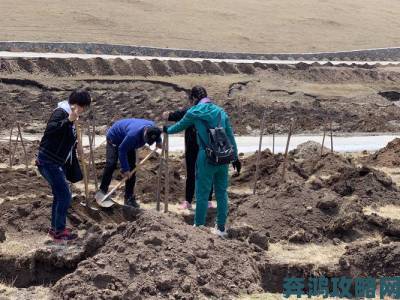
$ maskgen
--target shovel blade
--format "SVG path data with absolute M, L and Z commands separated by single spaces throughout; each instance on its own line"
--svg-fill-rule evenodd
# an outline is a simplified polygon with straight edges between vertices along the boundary
M 106 196 L 103 192 L 99 191 L 98 191 L 95 196 L 95 199 L 97 203 L 100 207 L 108 208 L 114 205 L 115 203 L 108 197 L 109 198 L 104 197 Z

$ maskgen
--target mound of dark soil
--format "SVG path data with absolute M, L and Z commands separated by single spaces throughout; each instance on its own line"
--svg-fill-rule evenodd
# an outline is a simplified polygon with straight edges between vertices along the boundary
M 225 62 L 222 62 L 218 63 L 219 67 L 223 70 L 224 73 L 231 74 L 238 74 L 239 72 L 233 65 Z
M 329 190 L 325 189 L 314 191 L 306 186 L 290 184 L 285 184 L 278 188 L 257 194 L 245 197 L 231 197 L 230 212 L 229 218 L 233 231 L 242 230 L 243 227 L 250 226 L 249 234 L 255 231 L 271 237 L 271 242 L 282 240 L 288 240 L 292 242 L 304 243 L 309 242 L 321 242 L 326 240 L 325 231 L 325 224 L 334 218 L 337 210 L 335 206 L 327 209 L 322 209 L 318 208 L 321 202 L 329 200 L 334 203 L 340 203 L 339 197 Z
M 54 67 L 57 71 L 57 76 L 61 76 L 66 77 L 70 76 L 75 75 L 75 72 L 69 61 L 61 58 L 54 58 L 49 61 L 54 65 Z
M 369 164 L 375 166 L 387 167 L 391 168 L 400 167 L 400 138 L 396 138 L 390 142 L 383 148 L 379 150 L 375 153 L 362 160 L 364 163 Z
M 154 59 L 150 61 L 150 65 L 153 70 L 154 74 L 160 76 L 169 76 L 171 75 L 164 61 L 161 61 L 157 59 Z
M 241 294 L 253 293 L 261 290 L 259 283 L 260 279 L 256 266 L 256 261 L 249 256 L 249 248 L 245 244 L 234 241 L 225 241 L 199 229 L 184 224 L 170 217 L 149 212 L 143 212 L 136 221 L 125 225 L 124 229 L 111 237 L 97 255 L 80 264 L 75 272 L 62 278 L 53 288 L 53 292 L 61 298 L 75 299 L 81 297 L 133 299 L 166 298 L 173 297 L 181 299 L 215 298 L 230 297 Z
M 117 59 L 113 60 L 113 64 L 114 68 L 119 75 L 124 76 L 128 76 L 133 74 L 131 67 L 127 61 L 123 60 L 120 58 L 115 58 Z
M 322 156 L 320 152 L 321 150 L 321 145 L 308 144 L 308 146 L 302 144 L 291 152 L 295 161 L 295 167 L 296 169 L 302 177 L 307 178 L 314 176 L 322 178 L 328 178 L 329 176 L 336 175 L 346 170 L 350 169 L 354 169 L 355 165 L 350 161 L 339 154 L 334 152 L 333 153 L 325 149 Z
M 187 74 L 186 70 L 185 69 L 182 64 L 178 61 L 170 60 L 167 61 L 169 67 L 175 75 L 180 75 Z
M 240 64 L 236 64 L 237 69 L 242 73 L 247 74 L 254 74 L 255 72 L 255 70 L 252 64 L 244 63 L 238 63 Z
M 97 57 L 91 60 L 93 64 L 96 71 L 96 74 L 106 76 L 110 76 L 115 74 L 114 69 L 113 71 L 111 63 L 108 60 L 100 58 L 101 57 Z
M 34 65 L 31 60 L 26 59 L 22 58 L 18 58 L 17 61 L 18 66 L 23 70 L 28 73 L 33 73 L 34 71 Z
M 130 61 L 132 70 L 133 70 L 134 75 L 146 77 L 151 75 L 152 73 L 152 71 L 143 60 L 135 59 Z
M 223 72 L 216 63 L 214 63 L 208 60 L 204 60 L 202 63 L 203 68 L 205 71 L 205 73 L 212 74 L 223 74 Z
M 257 187 L 260 191 L 268 186 L 274 187 L 277 186 L 282 182 L 284 156 L 280 154 L 273 155 L 269 149 L 265 149 L 261 154 L 259 168 L 259 174 Z M 253 184 L 256 169 L 257 153 L 243 160 L 243 170 L 239 176 L 232 179 L 233 185 L 240 185 L 248 183 Z M 287 182 L 304 182 L 304 180 L 295 168 L 295 165 L 292 156 L 288 160 L 286 175 L 285 177 Z
M 381 244 L 378 242 L 370 242 L 372 243 L 353 245 L 348 247 L 345 254 L 341 258 L 342 265 L 347 265 L 351 274 L 356 277 L 381 277 L 384 273 L 384 276 L 399 276 L 400 264 L 400 243 L 397 242 L 389 244 Z
M 350 240 L 363 235 L 367 236 L 375 231 L 387 235 L 397 236 L 397 228 L 392 224 L 382 224 L 378 226 L 376 220 L 370 220 L 363 215 L 363 208 L 368 205 L 376 205 L 395 204 L 400 196 L 400 192 L 390 178 L 383 173 L 379 171 L 365 167 L 358 167 L 338 154 L 329 152 L 320 157 L 320 147 L 306 147 L 302 146 L 290 153 L 287 166 L 286 181 L 282 180 L 283 155 L 273 155 L 268 149 L 262 152 L 260 164 L 260 175 L 257 184 L 258 195 L 242 197 L 233 194 L 230 215 L 233 227 L 251 226 L 252 230 L 270 235 L 273 240 L 286 240 L 297 242 L 321 241 L 337 237 Z M 253 187 L 257 154 L 245 159 L 243 163 L 243 173 L 238 177 L 233 179 L 233 185 Z
M 76 74 L 86 74 L 93 75 L 94 73 L 94 71 L 91 66 L 88 60 L 83 59 L 79 58 L 72 58 L 68 61 L 70 61 L 70 64 L 74 70 Z
M 357 195 L 365 204 L 380 203 L 393 203 L 399 199 L 399 190 L 389 177 L 382 172 L 366 167 L 355 167 L 351 169 L 342 170 L 342 172 L 332 176 L 325 183 L 334 191 L 341 196 L 346 196 Z
M 40 72 L 43 73 L 47 73 L 54 76 L 62 76 L 63 74 L 62 70 L 59 69 L 50 59 L 44 58 L 38 58 L 36 62 Z
M 204 70 L 201 64 L 197 62 L 189 60 L 185 60 L 184 62 L 183 60 L 183 64 L 185 68 L 188 73 L 199 74 L 203 74 L 204 72 Z

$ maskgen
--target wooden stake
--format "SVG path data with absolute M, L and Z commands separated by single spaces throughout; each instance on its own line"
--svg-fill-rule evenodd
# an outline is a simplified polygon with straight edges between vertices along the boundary
M 75 122 L 76 129 L 77 133 L 78 141 L 78 151 L 80 158 L 82 166 L 84 179 L 85 191 L 85 200 L 84 205 L 87 206 L 87 201 L 89 197 L 88 180 L 87 168 L 86 163 L 84 157 L 83 147 L 82 140 L 82 134 L 80 126 L 81 125 L 77 122 Z
M 12 167 L 14 164 L 15 153 L 16 151 L 19 138 L 19 134 L 17 132 L 17 137 L 15 141 L 14 148 L 12 152 L 11 161 L 10 166 Z
M 95 128 L 95 117 L 94 108 L 92 108 L 92 135 L 93 133 L 92 140 L 92 147 L 95 147 L 95 137 L 96 133 Z
M 286 145 L 285 153 L 284 158 L 283 168 L 282 177 L 282 181 L 284 181 L 285 180 L 286 170 L 288 158 L 288 152 L 290 140 L 292 133 L 294 123 L 293 119 L 292 119 L 290 124 L 288 137 Z
M 168 211 L 169 191 L 170 186 L 169 183 L 169 141 L 168 134 L 166 134 L 165 137 L 166 142 L 165 143 L 165 187 L 164 209 L 164 213 L 167 213 Z
M 20 136 L 21 143 L 23 148 L 25 159 L 26 170 L 27 168 L 28 170 L 28 166 L 29 164 L 27 154 L 25 146 L 23 139 L 22 133 L 21 129 L 20 124 L 21 123 L 17 122 L 18 135 Z
M 332 120 L 330 123 L 330 131 L 331 145 L 331 151 L 333 154 L 333 135 L 332 124 Z
M 273 133 L 272 149 L 272 153 L 275 154 L 275 122 L 273 125 L 273 130 L 272 135 Z
M 9 165 L 11 169 L 12 167 L 12 139 L 13 129 L 13 125 L 10 130 L 9 148 Z
M 261 156 L 262 141 L 263 137 L 265 121 L 265 112 L 264 110 L 262 117 L 260 127 L 260 135 L 258 152 L 257 157 L 255 174 L 254 179 L 253 194 L 254 196 L 256 192 L 256 188 L 259 174 L 259 167 Z
M 87 127 L 89 140 L 90 157 L 89 158 L 89 167 L 91 163 L 95 186 L 96 192 L 98 189 L 98 182 L 96 168 L 94 156 L 93 144 L 94 140 L 94 136 L 92 136 L 90 132 L 90 127 L 88 123 Z
M 159 167 L 157 176 L 157 180 L 156 199 L 156 207 L 157 211 L 160 211 L 161 193 L 161 181 L 163 165 L 164 160 L 166 137 L 165 139 L 166 133 L 164 133 L 163 141 L 162 146 L 161 154 L 159 158 Z
M 324 143 L 326 134 L 326 125 L 324 125 L 323 136 L 321 149 L 320 154 L 321 158 L 323 154 Z

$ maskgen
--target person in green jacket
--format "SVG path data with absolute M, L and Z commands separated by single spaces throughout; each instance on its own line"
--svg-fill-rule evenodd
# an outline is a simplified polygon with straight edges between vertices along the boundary
M 208 197 L 213 184 L 217 203 L 217 216 L 215 233 L 223 238 L 227 235 L 225 225 L 228 213 L 228 197 L 227 193 L 228 183 L 228 165 L 213 165 L 208 163 L 207 160 L 203 142 L 209 142 L 209 139 L 205 123 L 211 128 L 216 127 L 219 120 L 219 115 L 221 115 L 221 123 L 224 128 L 229 139 L 234 148 L 236 158 L 232 164 L 234 169 L 240 174 L 241 164 L 238 158 L 236 141 L 235 140 L 228 116 L 223 109 L 210 101 L 204 88 L 200 86 L 194 86 L 191 91 L 190 98 L 193 102 L 194 106 L 189 109 L 181 120 L 174 125 L 170 126 L 164 126 L 163 131 L 169 134 L 174 134 L 183 131 L 188 127 L 194 125 L 198 134 L 197 138 L 199 147 L 200 147 L 196 164 L 196 181 L 195 185 L 196 205 L 194 226 L 204 226 L 206 222 L 207 209 L 208 205 Z

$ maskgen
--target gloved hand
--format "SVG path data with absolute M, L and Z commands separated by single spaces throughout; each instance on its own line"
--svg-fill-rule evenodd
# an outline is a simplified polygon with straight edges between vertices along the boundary
M 164 125 L 162 129 L 162 130 L 164 133 L 168 133 L 168 128 L 169 126 Z
M 164 113 L 163 111 L 162 118 L 164 120 L 168 120 L 170 113 L 169 111 L 165 111 Z
M 239 176 L 241 169 L 241 163 L 238 158 L 237 160 L 236 158 L 236 160 L 232 162 L 233 169 L 236 170 L 236 171 Z

